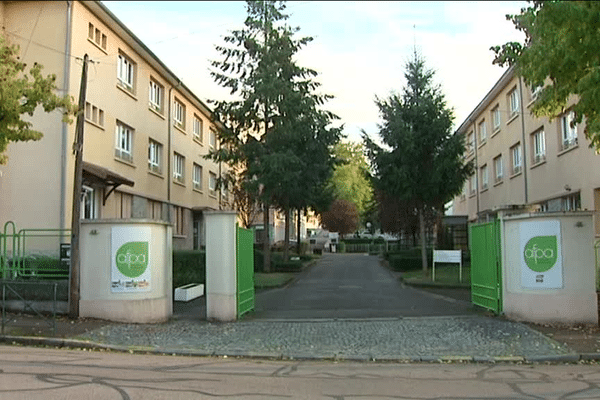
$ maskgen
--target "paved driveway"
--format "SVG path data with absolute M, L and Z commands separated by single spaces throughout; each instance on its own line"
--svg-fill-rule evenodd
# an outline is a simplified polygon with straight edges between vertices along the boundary
M 333 318 L 388 318 L 414 316 L 443 316 L 470 315 L 474 313 L 469 303 L 449 299 L 404 286 L 385 268 L 381 266 L 378 257 L 361 254 L 336 254 L 326 253 L 318 263 L 302 274 L 293 284 L 283 288 L 266 291 L 258 294 L 256 298 L 256 318 L 267 319 L 310 319 Z

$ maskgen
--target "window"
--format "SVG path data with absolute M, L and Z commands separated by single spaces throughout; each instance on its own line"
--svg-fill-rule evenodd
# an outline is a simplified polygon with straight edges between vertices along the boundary
M 460 201 L 465 200 L 468 188 L 469 182 L 467 182 L 469 181 L 465 182 L 462 188 L 462 190 L 460 196 Z
M 185 129 L 185 107 L 180 101 L 176 100 L 174 102 L 174 116 L 173 114 L 174 122 L 175 126 L 182 129 Z
M 569 195 L 562 198 L 561 201 L 562 210 L 565 211 L 571 211 L 580 210 L 581 208 L 581 198 L 580 193 L 574 193 L 576 194 Z
M 209 174 L 209 186 L 210 194 L 214 196 L 215 194 L 216 196 L 217 182 L 217 177 L 215 173 L 211 172 Z
M 543 129 L 536 132 L 532 135 L 533 151 L 533 163 L 534 165 L 541 162 L 545 160 L 546 155 L 545 142 L 545 135 Z
M 148 166 L 149 170 L 158 174 L 162 174 L 162 145 L 154 140 L 150 139 L 149 141 L 148 154 Z
M 95 189 L 84 185 L 82 188 L 81 209 L 81 218 L 86 219 L 93 219 L 97 218 L 97 210 L 98 206 L 97 197 L 97 193 Z
M 481 187 L 481 191 L 488 189 L 488 170 L 487 165 L 483 165 L 480 169 L 481 180 L 482 184 Z
M 194 115 L 193 126 L 193 134 L 194 138 L 200 142 L 203 142 L 202 135 L 203 121 L 196 115 Z
M 487 131 L 486 127 L 485 120 L 484 120 L 480 122 L 478 127 L 479 131 L 480 140 L 480 144 L 484 144 L 487 140 Z
M 501 121 L 500 110 L 498 105 L 497 104 L 493 110 L 492 108 L 492 115 L 493 131 L 495 132 L 499 130 L 500 130 Z
M 513 175 L 520 173 L 522 168 L 522 157 L 521 144 L 519 143 L 514 146 L 511 149 L 512 172 Z
M 85 111 L 85 120 L 101 127 L 104 127 L 104 111 L 95 106 L 88 102 L 86 102 Z
M 162 113 L 163 105 L 163 98 L 164 88 L 159 84 L 155 81 L 151 79 L 149 83 L 149 107 L 157 112 Z
M 503 177 L 503 163 L 502 156 L 500 155 L 495 158 L 494 159 L 494 163 L 495 181 L 496 183 L 502 181 Z
M 561 128 L 561 146 L 563 150 L 565 150 L 576 145 L 577 143 L 577 128 L 575 124 L 575 116 L 574 111 L 570 111 L 562 116 L 560 120 Z
M 175 181 L 183 184 L 184 182 L 185 161 L 185 157 L 177 153 L 174 153 L 173 164 L 173 177 Z
M 474 173 L 469 179 L 470 193 L 472 195 L 474 195 L 476 192 L 477 187 L 476 186 L 476 177 Z
M 133 61 L 123 54 L 118 54 L 118 80 L 120 85 L 126 89 L 132 92 L 134 91 L 135 69 L 135 64 Z
M 103 33 L 91 23 L 89 23 L 88 30 L 88 39 L 93 43 L 100 47 L 102 49 L 106 51 L 107 47 L 107 36 Z
M 195 163 L 193 165 L 193 188 L 197 190 L 202 190 L 202 166 L 199 165 Z
M 217 135 L 215 130 L 211 128 L 210 131 L 209 146 L 212 148 L 216 148 L 217 140 Z
M 543 87 L 543 86 L 539 85 L 541 86 L 533 86 L 531 89 L 531 98 L 530 96 L 531 102 L 536 101 L 539 96 Z
M 467 141 L 466 145 L 467 153 L 470 154 L 474 151 L 475 145 L 475 137 L 473 131 L 472 131 L 468 133 L 467 137 Z
M 117 120 L 116 129 L 116 147 L 115 156 L 120 159 L 129 162 L 133 162 L 133 151 L 132 147 L 133 143 L 133 129 Z
M 515 88 L 508 94 L 509 100 L 509 104 L 510 116 L 512 117 L 518 114 L 519 110 L 519 99 L 518 94 L 516 88 Z

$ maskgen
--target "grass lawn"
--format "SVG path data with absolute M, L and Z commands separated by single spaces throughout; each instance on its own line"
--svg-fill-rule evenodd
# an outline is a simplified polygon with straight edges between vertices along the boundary
M 293 279 L 297 274 L 293 272 L 284 272 L 266 273 L 262 273 L 256 272 L 254 275 L 254 285 L 256 289 L 269 288 L 279 287 L 284 285 Z
M 431 265 L 430 268 L 430 277 L 424 277 L 422 270 L 412 271 L 406 272 L 402 274 L 403 279 L 409 283 L 420 284 L 418 283 L 436 285 L 438 284 L 442 286 L 447 285 L 463 285 L 467 286 L 470 285 L 470 266 L 463 266 L 462 277 L 462 284 L 459 280 L 459 265 L 440 265 L 436 263 L 435 277 L 435 281 L 432 280 L 432 276 Z

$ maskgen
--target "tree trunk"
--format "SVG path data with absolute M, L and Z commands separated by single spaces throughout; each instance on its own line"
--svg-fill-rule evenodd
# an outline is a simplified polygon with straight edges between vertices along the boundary
M 285 262 L 289 262 L 289 249 L 290 233 L 291 223 L 290 212 L 289 208 L 284 210 L 285 214 L 285 224 L 284 245 L 284 252 L 283 257 Z
M 422 264 L 424 278 L 425 277 L 429 276 L 427 257 L 426 244 L 425 229 L 424 210 L 420 208 L 419 213 L 420 234 L 421 242 L 421 246 Z
M 270 232 L 269 208 L 269 204 L 264 202 L 263 207 L 263 216 L 264 234 L 263 253 L 263 257 L 264 271 L 268 273 L 271 271 L 270 242 L 270 235 L 269 230 Z
M 301 209 L 298 209 L 297 212 L 297 253 L 300 257 L 301 253 L 301 236 L 300 238 L 301 230 Z

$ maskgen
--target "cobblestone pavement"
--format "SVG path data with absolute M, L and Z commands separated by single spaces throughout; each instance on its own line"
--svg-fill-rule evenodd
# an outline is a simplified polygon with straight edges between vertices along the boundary
M 174 352 L 184 354 L 273 357 L 278 358 L 301 358 L 367 360 L 397 360 L 430 361 L 438 359 L 465 359 L 483 361 L 497 359 L 516 360 L 520 358 L 532 360 L 569 356 L 570 350 L 524 325 L 499 319 L 479 316 L 433 317 L 389 319 L 353 320 L 269 320 L 228 323 L 213 323 L 195 320 L 180 320 L 158 325 L 144 325 L 126 324 L 110 325 L 82 335 L 80 339 L 142 351 Z

